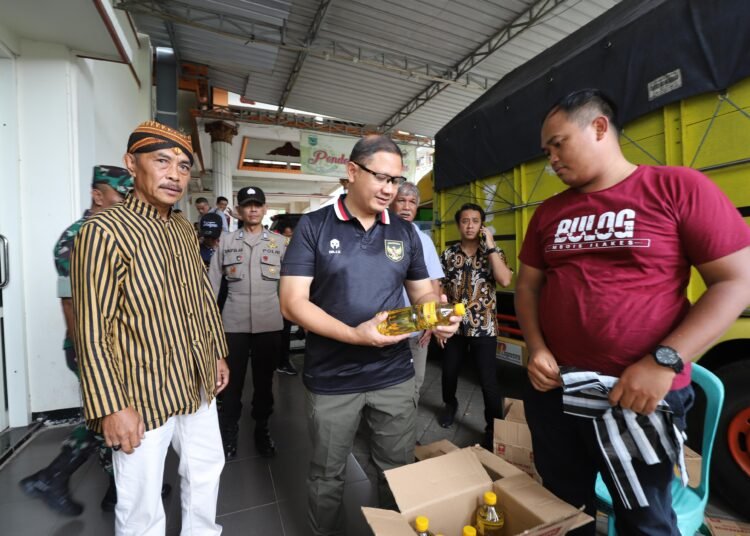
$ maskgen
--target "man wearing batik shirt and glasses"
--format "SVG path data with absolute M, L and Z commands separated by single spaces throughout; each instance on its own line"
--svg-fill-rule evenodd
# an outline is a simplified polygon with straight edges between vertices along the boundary
M 443 428 L 453 425 L 458 406 L 456 395 L 458 375 L 465 357 L 470 356 L 476 360 L 484 402 L 486 426 L 482 446 L 491 450 L 494 419 L 503 417 L 502 402 L 496 367 L 496 284 L 506 287 L 511 283 L 512 273 L 508 266 L 502 249 L 496 247 L 492 233 L 484 226 L 485 212 L 480 206 L 468 202 L 457 211 L 455 218 L 462 239 L 445 250 L 441 256 L 441 262 L 445 273 L 443 288 L 450 302 L 463 302 L 467 312 L 456 336 L 447 342 L 443 356 L 442 393 L 445 405 L 437 420 Z
M 190 137 L 151 120 L 139 126 L 129 138 L 125 164 L 134 179 L 134 191 L 121 204 L 88 220 L 82 227 L 73 251 L 71 278 L 74 304 L 78 320 L 76 330 L 85 415 L 89 427 L 103 434 L 106 444 L 112 447 L 118 498 L 114 531 L 118 535 L 165 535 L 165 517 L 160 495 L 165 456 L 170 442 L 180 457 L 183 534 L 219 535 L 222 529 L 215 521 L 219 479 L 224 463 L 214 396 L 228 384 L 229 372 L 224 359 L 227 349 L 218 308 L 203 264 L 192 224 L 170 208 L 185 194 L 193 161 Z

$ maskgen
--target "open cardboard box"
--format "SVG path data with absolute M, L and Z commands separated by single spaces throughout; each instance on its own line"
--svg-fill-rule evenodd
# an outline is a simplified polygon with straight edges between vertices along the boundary
M 520 469 L 537 481 L 541 483 L 541 478 L 536 469 L 534 464 L 532 442 L 529 428 L 526 423 L 523 402 L 515 399 L 505 399 L 508 403 L 504 420 L 496 419 L 494 422 L 493 451 L 496 455 Z
M 688 485 L 693 488 L 698 487 L 701 481 L 702 458 L 701 455 L 697 453 L 685 445 L 683 448 L 684 452 L 685 465 L 686 467 L 689 479 Z M 679 468 L 675 466 L 675 474 L 679 476 Z
M 750 523 L 706 516 L 705 519 L 705 523 L 713 536 L 750 536 Z
M 527 367 L 529 354 L 526 345 L 524 341 L 508 338 L 509 337 L 498 336 L 496 344 L 496 359 L 504 361 L 515 365 Z
M 518 423 L 525 424 L 527 423 L 525 416 L 524 402 L 518 399 L 506 398 L 505 401 L 505 420 Z
M 525 417 L 524 404 L 522 400 L 505 398 L 505 420 L 496 419 L 494 425 L 493 450 L 496 455 L 519 468 L 536 480 L 541 483 L 541 478 L 534 465 L 533 451 L 530 433 Z M 684 450 L 685 465 L 689 476 L 688 486 L 695 488 L 700 484 L 702 459 L 701 455 L 697 453 L 685 445 Z M 676 465 L 675 474 L 679 477 L 679 469 Z
M 593 521 L 591 517 L 559 499 L 517 468 L 478 446 L 459 449 L 446 440 L 421 449 L 420 455 L 428 457 L 422 461 L 384 472 L 401 512 L 362 507 L 363 513 L 375 536 L 414 536 L 413 526 L 416 516 L 423 515 L 430 519 L 430 532 L 449 535 L 460 534 L 464 525 L 472 524 L 475 512 L 485 491 L 493 490 L 498 496 L 498 503 L 505 515 L 506 536 L 562 535 L 572 529 Z

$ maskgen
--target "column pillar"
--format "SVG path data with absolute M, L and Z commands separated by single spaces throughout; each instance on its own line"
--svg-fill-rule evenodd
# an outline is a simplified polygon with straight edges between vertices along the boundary
M 222 121 L 217 121 L 205 124 L 205 131 L 210 134 L 211 138 L 212 156 L 212 165 L 214 184 L 214 191 L 215 197 L 221 196 L 226 197 L 229 201 L 231 207 L 233 203 L 233 194 L 232 177 L 233 165 L 231 159 L 231 147 L 233 137 L 238 134 L 238 126 Z

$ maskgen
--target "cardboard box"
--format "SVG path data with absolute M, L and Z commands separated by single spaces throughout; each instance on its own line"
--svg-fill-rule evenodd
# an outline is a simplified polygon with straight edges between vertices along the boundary
M 513 399 L 505 399 L 511 403 L 506 408 L 505 420 L 496 419 L 494 422 L 493 451 L 497 456 L 519 468 L 538 482 L 542 482 L 541 478 L 536 469 L 534 464 L 532 442 L 529 428 L 526 423 L 524 410 L 522 401 Z
M 699 486 L 701 480 L 702 460 L 701 455 L 684 445 L 684 454 L 685 464 L 688 474 L 689 479 L 688 484 L 690 487 L 695 488 Z M 676 476 L 679 476 L 679 469 L 676 465 L 675 470 Z
M 503 361 L 523 367 L 527 366 L 528 360 L 528 351 L 525 342 L 520 340 L 512 339 L 505 337 L 497 336 L 496 358 Z
M 484 492 L 494 490 L 506 519 L 506 535 L 544 536 L 561 535 L 572 529 L 586 524 L 594 520 L 576 508 L 560 500 L 518 469 L 478 446 L 460 449 L 446 441 L 436 445 L 429 445 L 421 449 L 421 455 L 433 456 L 420 462 L 384 472 L 401 512 L 362 507 L 363 513 L 375 536 L 414 536 L 413 524 L 418 514 L 430 518 L 430 531 L 447 535 L 460 534 L 463 526 L 471 523 Z
M 512 422 L 526 424 L 524 405 L 522 400 L 506 398 L 505 415 L 505 419 Z
M 706 516 L 705 519 L 705 523 L 713 536 L 750 536 L 750 523 L 746 523 L 738 521 Z
M 420 461 L 436 457 L 437 457 L 460 449 L 446 438 L 427 445 L 417 445 L 415 448 L 415 458 Z
M 505 398 L 505 420 L 495 420 L 493 444 L 495 454 L 518 467 L 541 483 L 541 478 L 536 471 L 533 460 L 533 452 L 530 434 L 526 421 L 523 401 L 517 399 Z M 684 445 L 685 464 L 689 477 L 689 486 L 695 488 L 700 484 L 701 479 L 702 459 L 701 455 Z M 675 466 L 675 475 L 679 477 L 679 468 Z

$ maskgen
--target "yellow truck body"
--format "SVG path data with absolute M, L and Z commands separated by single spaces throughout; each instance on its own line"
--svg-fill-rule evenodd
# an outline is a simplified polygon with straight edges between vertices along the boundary
M 714 181 L 743 212 L 746 221 L 750 224 L 750 79 L 746 79 L 727 90 L 726 94 L 705 94 L 665 107 L 624 126 L 621 138 L 622 151 L 630 161 L 641 164 L 687 166 L 701 170 Z M 492 228 L 498 244 L 504 249 L 511 264 L 518 266 L 518 256 L 529 220 L 538 205 L 544 200 L 564 190 L 565 186 L 548 167 L 546 158 L 540 157 L 499 175 L 474 181 L 469 184 L 435 193 L 433 238 L 440 251 L 460 238 L 453 218 L 456 211 L 464 202 L 477 202 L 487 211 L 486 225 Z M 740 318 L 720 339 L 750 339 L 750 318 Z M 695 270 L 687 291 L 691 301 L 695 301 L 706 288 Z M 513 292 L 514 284 L 506 291 Z
M 700 170 L 713 180 L 733 202 L 750 225 L 750 77 L 730 87 L 726 92 L 700 95 L 663 107 L 624 126 L 621 138 L 622 151 L 630 161 L 641 164 L 687 166 Z M 464 202 L 474 202 L 485 208 L 487 215 L 486 226 L 492 228 L 496 241 L 504 250 L 512 266 L 518 267 L 518 256 L 530 218 L 541 202 L 566 188 L 548 167 L 546 158 L 539 157 L 498 175 L 474 181 L 466 185 L 436 192 L 433 199 L 433 238 L 440 251 L 460 238 L 453 218 L 456 211 Z M 724 384 L 726 393 L 722 415 L 718 427 L 712 459 L 712 490 L 717 491 L 739 512 L 750 512 L 750 315 L 747 310 L 699 359 L 702 365 L 715 372 Z M 509 348 L 524 347 L 513 332 L 502 333 L 498 349 L 498 358 L 522 364 L 524 360 L 515 354 L 507 358 Z M 700 444 L 703 426 L 702 410 L 700 406 L 688 414 L 689 441 L 694 447 Z M 694 269 L 687 292 L 691 302 L 697 300 L 706 288 L 700 276 Z M 499 291 L 499 312 L 512 314 L 512 295 L 515 285 Z M 517 381 L 518 375 L 506 374 L 510 382 Z

